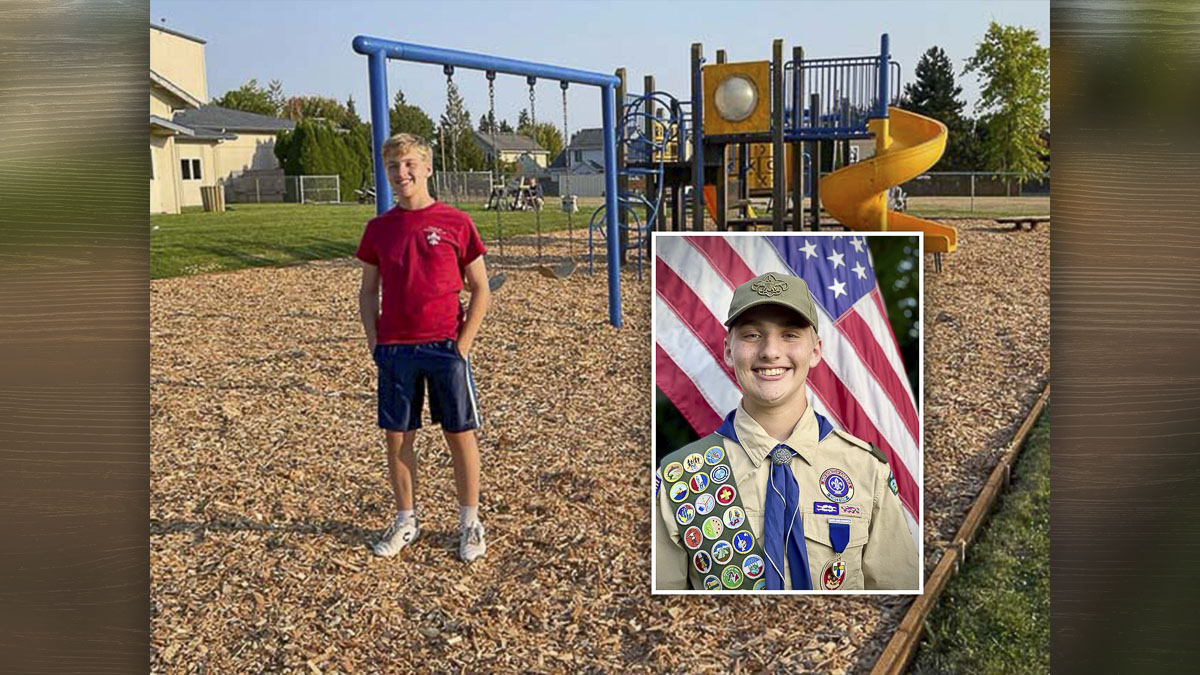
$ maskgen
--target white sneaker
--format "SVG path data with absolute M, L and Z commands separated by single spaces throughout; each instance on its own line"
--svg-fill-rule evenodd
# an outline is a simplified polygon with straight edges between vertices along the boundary
M 478 519 L 460 529 L 460 538 L 459 556 L 462 561 L 469 563 L 483 556 L 486 552 L 486 545 L 483 525 Z
M 380 540 L 373 545 L 372 549 L 376 556 L 387 557 L 394 556 L 417 539 L 420 533 L 419 521 L 415 515 L 403 522 L 396 518 L 383 534 Z

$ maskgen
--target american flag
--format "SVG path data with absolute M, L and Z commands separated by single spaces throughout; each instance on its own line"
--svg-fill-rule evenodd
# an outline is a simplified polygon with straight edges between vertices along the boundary
M 763 273 L 780 272 L 805 279 L 816 302 L 824 358 L 808 375 L 809 404 L 831 424 L 879 447 L 888 457 L 914 540 L 918 535 L 921 422 L 903 362 L 876 281 L 866 240 L 859 236 L 787 235 L 674 236 L 662 234 L 655 237 L 655 383 L 701 437 L 715 431 L 727 413 L 737 407 L 741 394 L 723 358 L 724 323 L 735 287 Z

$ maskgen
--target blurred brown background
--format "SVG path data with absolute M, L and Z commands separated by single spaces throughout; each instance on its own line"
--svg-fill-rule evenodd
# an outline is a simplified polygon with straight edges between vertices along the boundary
M 1194 2 L 1122 3 L 1052 2 L 1053 137 L 1052 350 L 1053 361 L 1051 578 L 1052 662 L 1055 672 L 1195 672 L 1198 647 L 1189 637 L 1200 625 L 1195 607 L 1200 585 L 1194 572 L 1200 509 L 1200 356 L 1195 349 L 1200 329 L 1200 87 L 1200 9 Z
M 0 669 L 7 673 L 56 672 L 143 672 L 148 666 L 148 238 L 146 120 L 149 6 L 140 2 L 67 2 L 15 0 L 0 3 L 0 261 L 0 498 L 5 506 L 0 522 Z

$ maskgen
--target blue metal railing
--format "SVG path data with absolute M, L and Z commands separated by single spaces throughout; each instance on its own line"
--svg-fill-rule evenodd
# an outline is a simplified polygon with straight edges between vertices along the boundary
M 798 74 L 794 61 L 785 63 L 785 102 L 788 106 L 785 117 L 789 126 L 785 133 L 788 140 L 868 135 L 867 123 L 870 118 L 887 117 L 887 106 L 899 99 L 900 65 L 890 60 L 888 38 L 885 33 L 881 38 L 880 54 L 870 56 L 805 59 L 801 61 Z M 818 96 L 818 107 L 813 111 L 811 103 L 813 93 Z
M 386 64 L 388 59 L 443 65 L 528 77 L 542 78 L 599 87 L 601 92 L 604 149 L 608 243 L 607 247 L 609 320 L 614 327 L 622 327 L 620 293 L 617 194 L 616 129 L 615 92 L 620 80 L 614 75 L 481 54 L 395 41 L 360 35 L 352 40 L 353 51 L 368 57 L 368 68 L 377 212 L 381 214 L 391 208 L 392 196 L 380 150 L 387 138 L 390 126 L 388 108 L 391 102 L 388 94 Z

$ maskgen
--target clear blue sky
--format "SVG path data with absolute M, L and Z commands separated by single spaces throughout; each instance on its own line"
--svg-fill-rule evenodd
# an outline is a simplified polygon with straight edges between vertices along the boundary
M 787 59 L 794 44 L 804 47 L 806 57 L 858 56 L 878 53 L 880 33 L 889 32 L 893 58 L 902 64 L 904 81 L 910 81 L 917 59 L 929 46 L 940 45 L 952 59 L 971 114 L 980 88 L 973 75 L 958 75 L 991 21 L 1034 28 L 1043 44 L 1049 46 L 1049 6 L 1046 0 L 1009 2 L 447 2 L 251 2 L 151 0 L 151 22 L 205 39 L 209 93 L 214 98 L 254 77 L 262 84 L 278 78 L 288 95 L 353 96 L 360 116 L 368 117 L 366 59 L 351 50 L 351 39 L 359 34 L 605 72 L 625 67 L 633 91 L 640 91 L 643 75 L 655 75 L 658 88 L 685 99 L 689 94 L 689 45 L 700 41 L 710 63 L 717 49 L 726 49 L 730 61 L 770 60 L 772 39 L 783 38 Z M 436 120 L 445 106 L 445 83 L 440 67 L 422 64 L 390 62 L 388 73 L 390 92 L 401 86 L 409 102 L 417 104 Z M 570 130 L 601 125 L 598 89 L 574 86 L 570 93 Z M 502 76 L 497 79 L 497 116 L 515 122 L 519 109 L 528 106 L 528 90 L 522 77 Z M 484 74 L 460 69 L 455 78 L 475 122 L 488 106 Z M 538 84 L 538 119 L 561 125 L 561 95 L 555 82 Z

